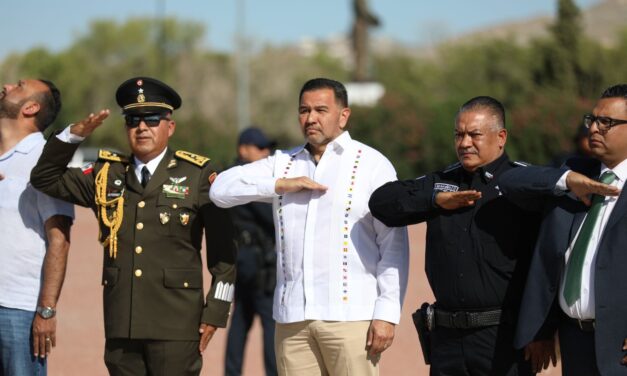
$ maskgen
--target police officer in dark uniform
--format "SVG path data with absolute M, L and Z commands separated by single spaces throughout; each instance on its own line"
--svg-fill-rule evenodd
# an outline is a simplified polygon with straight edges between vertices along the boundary
M 276 259 L 275 238 L 272 205 L 268 203 L 253 202 L 229 209 L 236 231 L 235 239 L 238 243 L 237 274 L 234 308 L 228 335 L 225 362 L 225 375 L 230 376 L 241 375 L 246 340 L 255 315 L 259 315 L 263 331 L 263 340 L 265 372 L 267 376 L 277 375 L 277 371 L 274 347 L 274 320 L 272 316 L 273 296 L 276 280 Z M 249 127 L 241 132 L 238 141 L 238 158 L 235 164 L 240 165 L 263 159 L 270 154 L 276 143 L 268 139 L 258 127 Z
M 210 167 L 208 158 L 184 151 L 174 151 L 168 148 L 168 141 L 176 126 L 171 113 L 181 105 L 181 99 L 173 89 L 158 80 L 147 77 L 135 77 L 121 84 L 116 93 L 116 100 L 122 109 L 128 141 L 133 154 L 129 157 L 101 150 L 97 162 L 82 168 L 66 168 L 80 142 L 97 128 L 109 114 L 108 110 L 93 114 L 50 138 L 32 174 L 31 181 L 36 188 L 52 196 L 92 209 L 97 216 L 100 228 L 99 239 L 104 248 L 102 277 L 106 342 L 105 362 L 111 375 L 199 375 L 202 364 L 202 354 L 217 327 L 225 327 L 234 293 L 236 250 L 233 241 L 233 228 L 228 212 L 218 208 L 210 202 L 208 192 L 215 174 Z M 208 268 L 213 277 L 206 299 L 203 295 L 202 261 L 200 253 L 203 229 L 206 237 Z
M 431 332 L 431 375 L 527 375 L 533 372 L 522 351 L 513 349 L 513 336 L 522 292 L 539 222 L 535 215 L 520 210 L 501 195 L 495 179 L 506 170 L 517 167 L 520 163 L 510 161 L 504 150 L 507 136 L 504 108 L 498 101 L 490 97 L 476 97 L 464 104 L 456 115 L 455 144 L 459 162 L 441 171 L 431 173 L 414 180 L 391 182 L 374 191 L 369 203 L 372 214 L 388 226 L 402 226 L 427 221 L 426 256 L 426 273 L 436 299 Z

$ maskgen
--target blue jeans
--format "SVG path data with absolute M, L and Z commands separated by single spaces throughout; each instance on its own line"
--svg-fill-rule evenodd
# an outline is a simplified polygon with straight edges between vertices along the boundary
M 33 356 L 32 333 L 32 323 L 35 313 L 30 311 L 8 308 L 0 306 L 0 376 L 46 376 L 46 360 L 41 358 L 37 358 Z

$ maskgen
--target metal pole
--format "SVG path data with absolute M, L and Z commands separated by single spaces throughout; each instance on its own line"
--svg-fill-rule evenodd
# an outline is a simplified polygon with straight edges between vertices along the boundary
M 157 25 L 156 46 L 157 55 L 157 67 L 158 71 L 161 76 L 165 75 L 167 61 L 166 60 L 166 43 L 165 18 L 166 0 L 156 0 L 156 20 L 155 24 Z
M 236 21 L 237 27 L 237 33 L 236 37 L 237 41 L 237 125 L 240 132 L 250 125 L 250 120 L 249 105 L 250 101 L 249 88 L 248 50 L 248 45 L 246 37 L 246 11 L 245 0 L 237 0 L 237 17 Z

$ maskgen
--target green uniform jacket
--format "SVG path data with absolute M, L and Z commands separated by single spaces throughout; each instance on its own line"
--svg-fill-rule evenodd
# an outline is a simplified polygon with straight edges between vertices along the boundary
M 105 165 L 109 165 L 106 193 L 108 201 L 120 196 L 124 197 L 122 222 L 117 235 L 117 257 L 110 257 L 109 247 L 105 244 L 103 262 L 103 291 L 105 330 L 106 338 L 122 338 L 168 340 L 199 340 L 198 328 L 201 322 L 220 327 L 226 327 L 233 291 L 236 258 L 232 222 L 227 211 L 216 207 L 209 200 L 210 177 L 213 172 L 208 166 L 208 159 L 187 153 L 179 154 L 168 150 L 144 190 L 127 159 L 111 153 L 102 153 L 92 168 L 66 168 L 79 144 L 62 143 L 56 136 L 51 136 L 39 160 L 32 172 L 31 181 L 34 187 L 51 196 L 79 205 L 92 208 L 97 215 L 99 210 L 95 202 L 96 175 Z M 206 235 L 208 269 L 213 276 L 211 286 L 205 301 L 203 294 L 201 247 L 203 228 Z M 110 229 L 99 220 L 101 242 L 108 238 Z M 108 216 L 112 215 L 114 210 L 108 209 Z

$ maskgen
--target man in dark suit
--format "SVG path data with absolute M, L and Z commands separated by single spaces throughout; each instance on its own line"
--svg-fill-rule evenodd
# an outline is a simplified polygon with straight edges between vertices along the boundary
M 585 124 L 589 127 L 589 142 L 594 158 L 577 158 L 568 160 L 563 168 L 530 167 L 509 171 L 501 176 L 499 184 L 505 196 L 526 208 L 543 210 L 543 221 L 523 297 L 516 340 L 516 344 L 534 353 L 543 353 L 546 360 L 552 355 L 540 340 L 553 337 L 557 329 L 559 334 L 564 375 L 626 375 L 627 321 L 626 279 L 627 257 L 624 244 L 627 240 L 627 194 L 619 194 L 627 178 L 627 125 L 627 84 L 611 86 L 602 95 L 591 114 L 584 117 Z
M 226 326 L 234 288 L 236 259 L 232 223 L 227 211 L 218 208 L 209 201 L 209 188 L 215 174 L 208 165 L 210 159 L 184 151 L 173 151 L 167 146 L 176 126 L 171 113 L 182 104 L 179 95 L 166 84 L 148 77 L 135 77 L 121 84 L 116 93 L 116 99 L 123 112 L 127 137 L 133 154 L 130 158 L 101 150 L 97 163 L 80 168 L 65 168 L 82 140 L 90 135 L 109 116 L 109 110 L 104 110 L 70 126 L 49 139 L 31 177 L 32 186 L 50 195 L 92 209 L 98 218 L 100 230 L 99 238 L 104 248 L 103 273 L 102 277 L 106 342 L 105 349 L 105 362 L 111 375 L 198 375 L 202 365 L 201 355 L 217 328 Z M 208 269 L 214 277 L 207 298 L 203 297 L 202 264 L 200 251 L 203 229 L 206 237 Z

